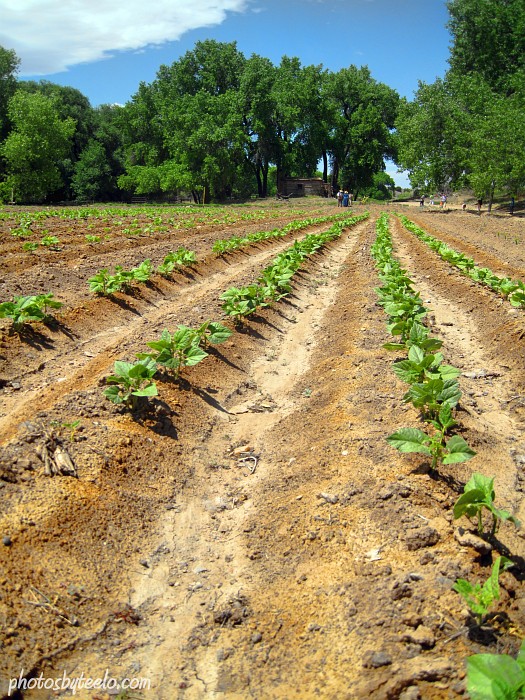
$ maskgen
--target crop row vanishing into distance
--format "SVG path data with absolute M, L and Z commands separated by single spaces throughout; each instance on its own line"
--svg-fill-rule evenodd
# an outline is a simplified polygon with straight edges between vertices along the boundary
M 444 242 L 427 233 L 403 215 L 400 218 L 404 226 L 432 249 L 439 254 L 441 258 L 458 269 L 472 280 L 491 289 L 505 298 L 515 307 L 525 307 L 525 282 L 495 275 L 489 268 L 478 266 L 473 259 L 460 252 L 456 251 Z
M 388 316 L 387 330 L 400 341 L 387 343 L 383 346 L 389 350 L 407 353 L 407 359 L 396 360 L 393 365 L 394 374 L 411 386 L 402 399 L 419 410 L 421 419 L 431 428 L 430 434 L 418 428 L 402 428 L 386 438 L 389 444 L 403 453 L 421 453 L 431 458 L 431 471 L 441 466 L 471 460 L 476 454 L 458 433 L 448 437 L 452 428 L 458 425 L 453 415 L 461 396 L 457 379 L 461 370 L 443 363 L 443 355 L 437 351 L 442 347 L 442 341 L 431 336 L 423 320 L 428 312 L 412 282 L 394 256 L 388 214 L 384 213 L 378 220 L 376 226 L 376 240 L 372 248 L 381 284 L 376 290 L 380 304 Z M 516 660 L 505 654 L 475 654 L 467 659 L 467 689 L 472 700 L 502 699 L 523 697 L 525 690 L 525 639 Z M 495 533 L 500 523 L 507 520 L 520 528 L 520 522 L 509 512 L 494 505 L 495 496 L 494 479 L 475 472 L 465 486 L 453 509 L 454 520 L 465 516 L 477 519 L 478 534 L 484 535 L 483 512 L 488 511 L 491 518 L 491 536 Z M 453 588 L 465 601 L 481 628 L 492 605 L 500 597 L 499 584 L 499 572 L 515 565 L 509 557 L 500 555 L 494 562 L 489 576 L 483 584 L 462 579 L 457 580 Z M 412 223 L 402 216 L 404 225 Z
M 164 371 L 173 373 L 177 379 L 183 367 L 197 365 L 209 355 L 200 344 L 225 342 L 233 331 L 218 321 L 207 320 L 198 330 L 180 324 L 175 332 L 164 329 L 159 340 L 146 343 L 153 351 L 136 354 L 139 360 L 134 363 L 115 361 L 114 372 L 106 381 L 112 385 L 104 390 L 105 396 L 115 404 L 122 404 L 132 410 L 138 407 L 140 399 L 158 395 L 158 389 L 154 380 L 160 365 Z M 233 319 L 235 324 L 241 324 L 244 319 L 261 308 L 267 307 L 291 293 L 291 280 L 304 260 L 341 235 L 342 231 L 369 217 L 367 212 L 359 216 L 351 217 L 338 221 L 325 232 L 308 234 L 284 251 L 268 266 L 263 270 L 256 283 L 240 288 L 232 287 L 221 295 L 222 307 L 226 315 Z M 303 221 L 299 227 L 304 229 Z

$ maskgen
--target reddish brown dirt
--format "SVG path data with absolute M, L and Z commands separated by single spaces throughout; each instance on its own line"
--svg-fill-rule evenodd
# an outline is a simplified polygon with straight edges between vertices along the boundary
M 432 475 L 423 455 L 400 455 L 384 439 L 399 427 L 421 425 L 416 411 L 401 402 L 406 386 L 390 371 L 394 355 L 381 346 L 390 339 L 374 290 L 378 281 L 370 251 L 380 208 L 370 208 L 371 216 L 311 259 L 294 280 L 294 294 L 254 319 L 179 382 L 159 381 L 159 396 L 135 416 L 111 405 L 101 393 L 114 359 L 130 359 L 164 328 L 221 318 L 219 296 L 228 286 L 246 284 L 294 238 L 259 245 L 217 261 L 210 253 L 213 240 L 238 233 L 238 224 L 209 226 L 205 231 L 162 233 L 101 248 L 85 246 L 83 229 L 75 226 L 63 252 L 6 256 L 2 296 L 50 290 L 67 303 L 54 325 L 36 325 L 20 336 L 5 328 L 0 341 L 1 383 L 0 534 L 9 544 L 0 544 L 1 691 L 6 694 L 9 679 L 31 672 L 35 677 L 81 676 L 150 679 L 151 689 L 119 696 L 156 699 L 243 698 L 457 698 L 465 695 L 464 658 L 480 651 L 515 653 L 525 633 L 524 554 L 522 532 L 504 523 L 484 555 L 458 542 L 458 527 L 475 530 L 468 521 L 453 522 L 452 507 L 473 470 L 495 477 L 497 502 L 525 521 L 524 313 L 454 271 L 391 217 L 395 251 L 431 311 L 430 319 L 447 361 L 462 370 L 459 431 L 478 454 L 471 462 L 443 467 Z M 508 217 L 398 208 L 422 227 L 500 274 L 524 278 L 523 221 Z M 150 256 L 157 265 L 168 250 L 183 245 L 198 250 L 199 264 L 187 275 L 154 282 L 114 301 L 91 298 L 84 281 L 101 266 L 131 266 Z M 483 631 L 475 628 L 460 597 L 450 589 L 458 577 L 484 581 L 498 552 L 512 557 L 517 566 L 501 575 L 502 596 Z M 36 448 L 51 430 L 61 439 L 77 466 L 78 477 L 46 477 Z M 301 214 L 286 205 L 268 207 L 268 218 L 249 224 L 251 230 L 275 227 L 309 212 L 335 213 L 335 206 L 304 202 Z M 67 692 L 31 690 L 23 698 L 67 697 Z M 111 697 L 102 690 L 83 690 L 75 696 L 92 700 Z M 50 217 L 44 221 L 49 234 L 64 238 Z M 74 436 L 61 423 L 82 421 Z M 10 245 L 7 229 L 0 244 Z

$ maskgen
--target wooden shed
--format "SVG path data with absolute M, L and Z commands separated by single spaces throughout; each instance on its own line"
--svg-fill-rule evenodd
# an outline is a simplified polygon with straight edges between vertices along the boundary
M 286 178 L 282 180 L 278 189 L 280 194 L 286 196 L 300 197 L 308 195 L 324 196 L 328 197 L 330 192 L 330 188 L 329 184 L 324 182 L 321 178 Z

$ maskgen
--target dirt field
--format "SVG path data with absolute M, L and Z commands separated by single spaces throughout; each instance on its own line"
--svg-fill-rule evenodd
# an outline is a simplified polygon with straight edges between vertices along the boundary
M 462 396 L 457 413 L 460 433 L 477 452 L 475 459 L 431 472 L 425 455 L 399 454 L 385 440 L 399 427 L 422 425 L 416 410 L 401 401 L 407 387 L 391 372 L 395 354 L 381 347 L 391 339 L 374 289 L 379 283 L 371 252 L 377 218 L 386 207 L 367 207 L 371 215 L 310 259 L 295 277 L 293 294 L 249 320 L 199 366 L 184 370 L 181 381 L 159 379 L 159 395 L 134 415 L 107 401 L 102 392 L 115 360 L 131 360 L 165 329 L 224 318 L 219 297 L 227 288 L 251 283 L 276 255 L 308 232 L 328 229 L 329 223 L 219 257 L 210 252 L 215 239 L 283 226 L 291 220 L 337 213 L 335 202 L 317 199 L 213 209 L 205 215 L 171 209 L 149 214 L 146 208 L 72 219 L 49 216 L 30 224 L 31 239 L 11 236 L 18 224 L 6 208 L 0 221 L 0 299 L 51 291 L 65 304 L 51 324 L 35 324 L 17 335 L 0 319 L 0 644 L 0 695 L 7 696 L 11 678 L 79 678 L 149 679 L 150 690 L 77 690 L 77 699 L 106 700 L 111 697 L 167 700 L 320 698 L 334 700 L 398 698 L 405 700 L 465 697 L 465 660 L 471 653 L 515 653 L 525 635 L 525 544 L 522 531 L 506 522 L 488 542 L 465 536 L 477 528 L 467 520 L 453 521 L 452 508 L 473 470 L 495 478 L 496 502 L 525 522 L 525 312 L 459 274 L 390 216 L 395 252 L 431 311 L 432 333 L 443 340 L 445 361 L 459 368 Z M 525 280 L 525 227 L 523 217 L 399 206 L 390 207 L 497 274 Z M 100 268 L 131 267 L 150 257 L 155 265 L 181 244 L 197 252 L 198 264 L 168 280 L 159 276 L 127 293 L 101 299 L 90 292 L 86 280 Z M 510 556 L 516 565 L 500 576 L 501 596 L 483 629 L 477 628 L 460 596 L 451 589 L 458 577 L 484 582 L 498 553 Z M 74 462 L 79 476 L 45 476 L 41 453 L 47 434 L 60 442 Z M 23 241 L 56 235 L 59 250 L 41 246 L 33 252 L 22 252 Z M 69 697 L 69 691 L 33 689 L 14 696 L 31 699 Z M 80 420 L 75 431 L 62 425 Z

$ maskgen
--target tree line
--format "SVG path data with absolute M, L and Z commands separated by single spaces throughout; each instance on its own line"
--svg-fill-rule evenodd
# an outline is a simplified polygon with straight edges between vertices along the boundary
M 521 0 L 451 0 L 447 3 L 452 40 L 447 74 L 431 84 L 421 82 L 413 100 L 401 99 L 395 90 L 373 78 L 368 68 L 352 66 L 333 72 L 315 65 L 303 66 L 298 58 L 284 56 L 278 65 L 259 55 L 244 56 L 233 42 L 202 41 L 171 65 L 161 65 L 152 84 L 142 83 L 126 105 L 103 105 L 94 108 L 80 91 L 48 82 L 17 80 L 20 61 L 14 51 L 0 47 L 0 201 L 49 202 L 67 200 L 119 201 L 136 194 L 158 199 L 189 192 L 197 202 L 205 191 L 207 201 L 267 195 L 279 188 L 284 178 L 321 176 L 335 192 L 338 187 L 357 193 L 386 197 L 394 183 L 384 171 L 386 157 L 409 171 L 412 185 L 423 190 L 448 191 L 466 186 L 491 202 L 496 192 L 517 192 L 525 185 L 525 6 Z

